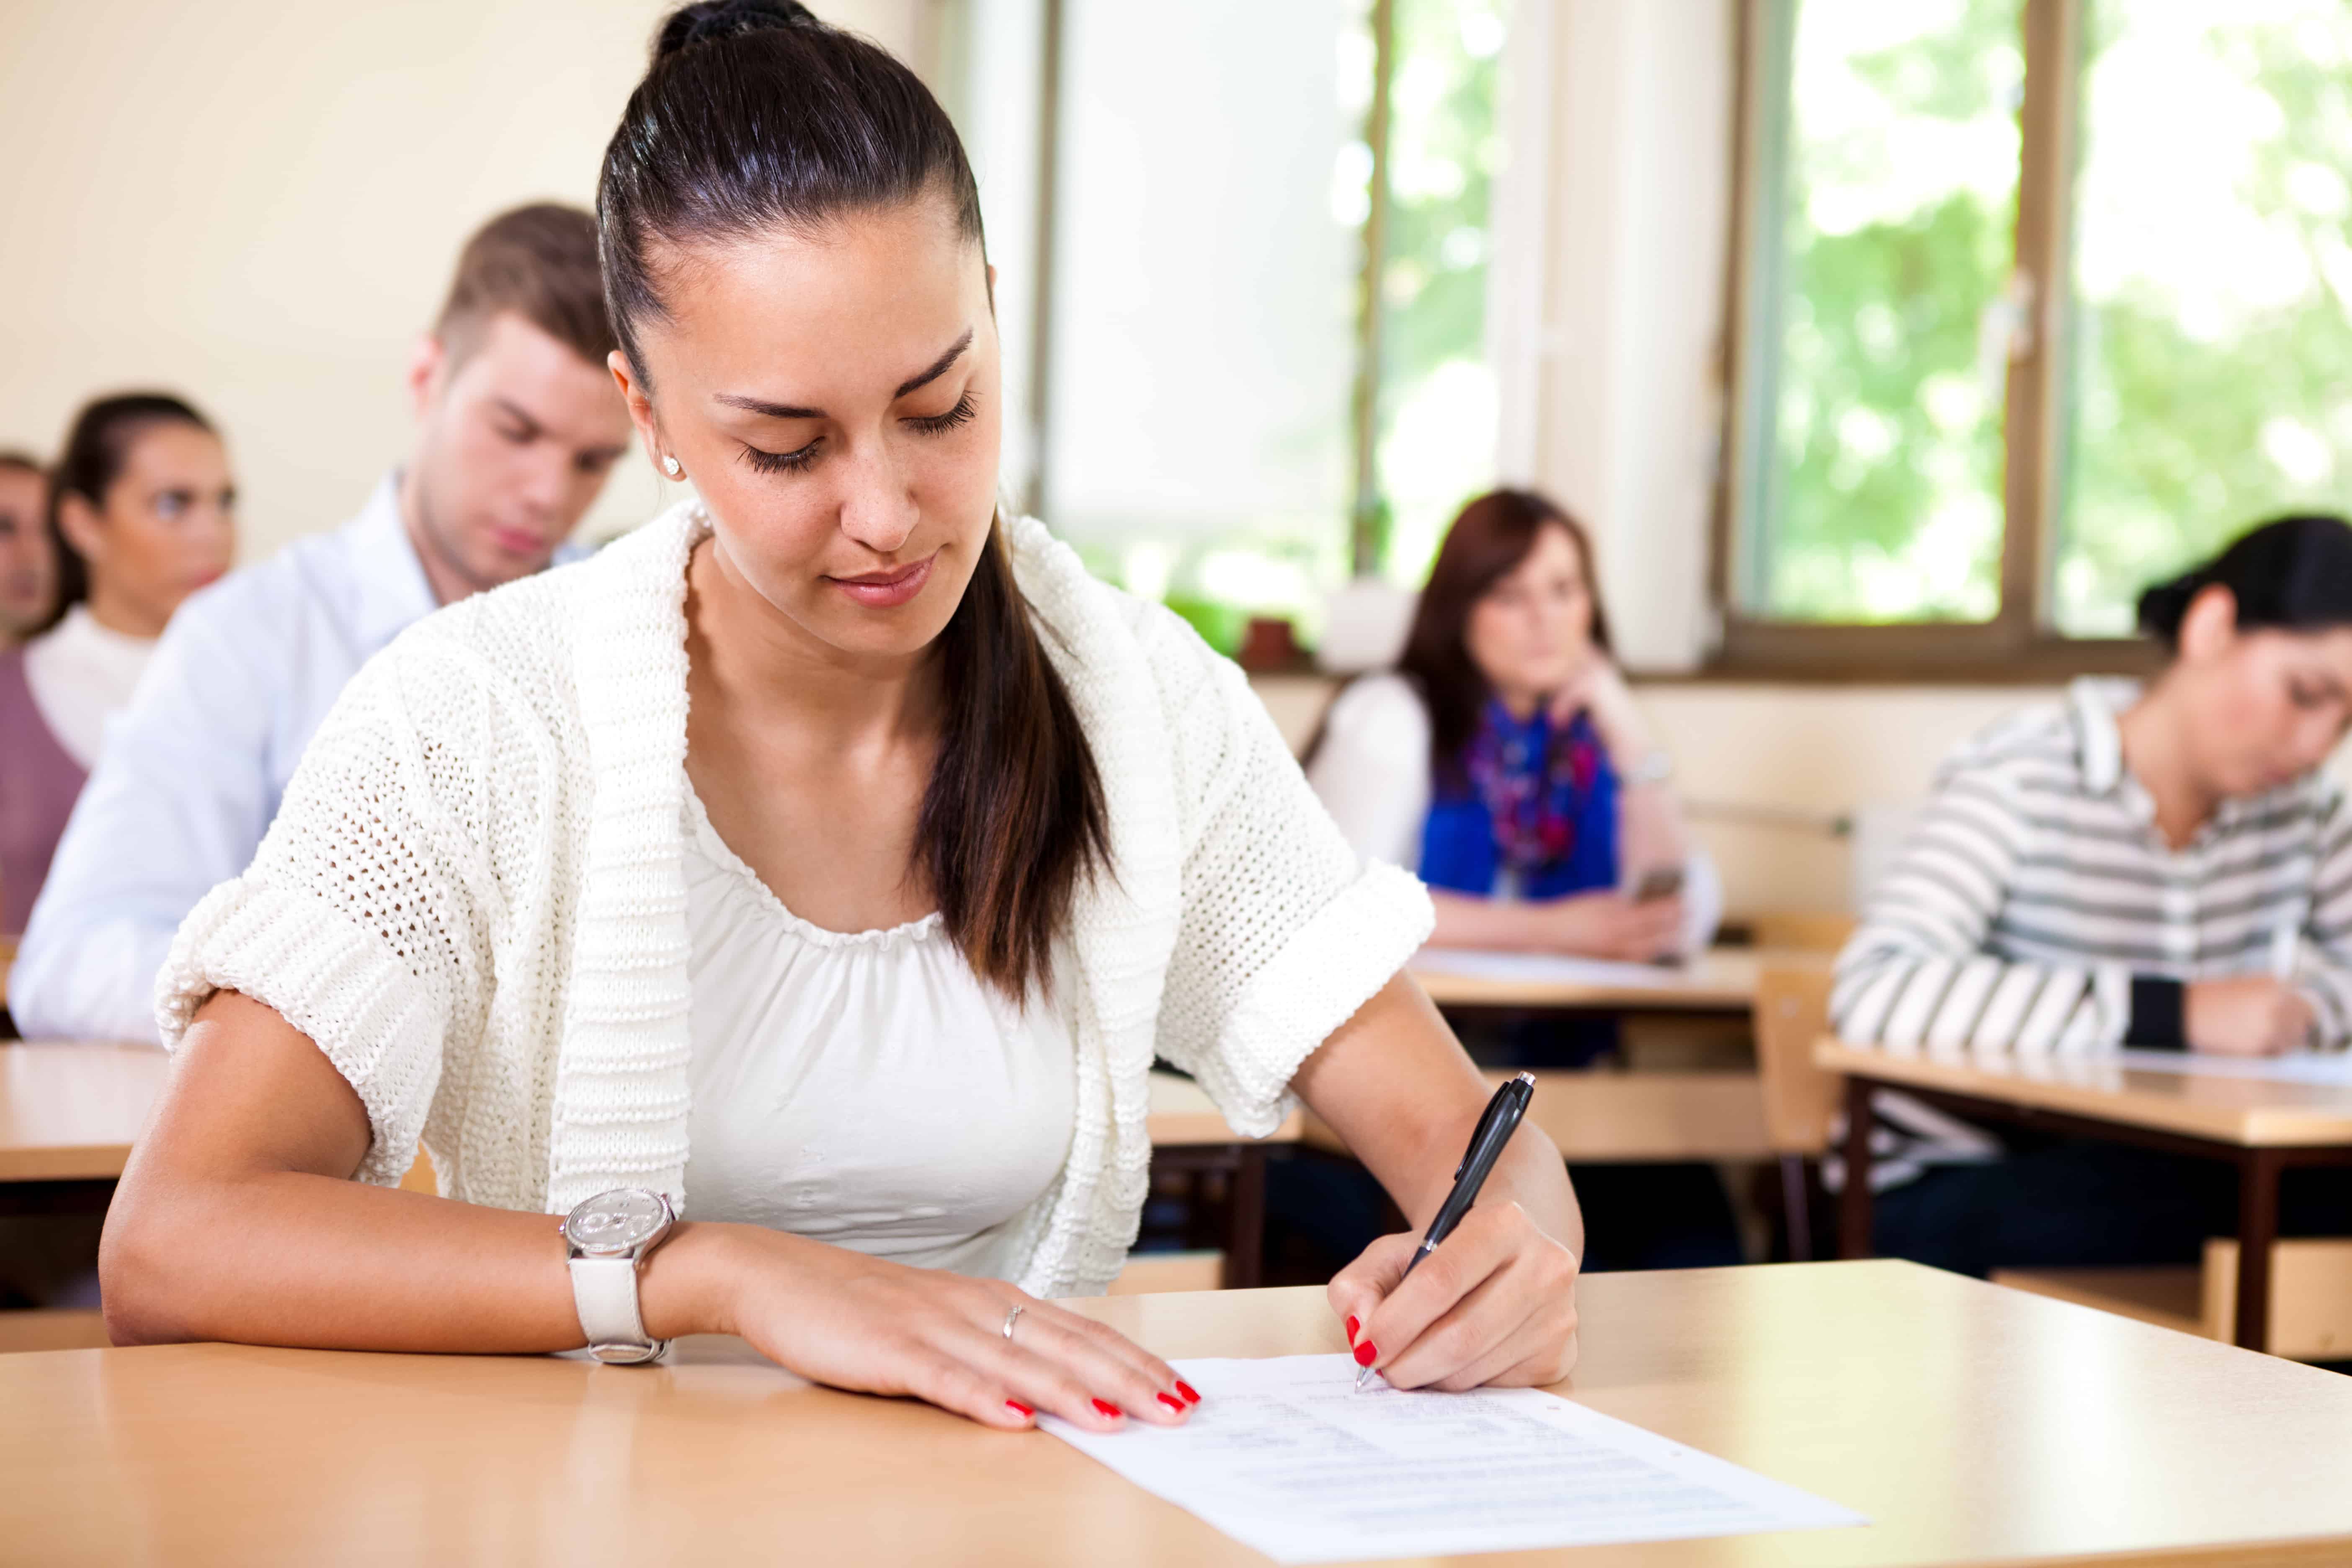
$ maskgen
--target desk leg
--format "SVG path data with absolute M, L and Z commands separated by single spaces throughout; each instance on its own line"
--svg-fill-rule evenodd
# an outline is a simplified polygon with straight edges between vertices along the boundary
M 1871 1138 L 1874 1117 L 1874 1086 L 1859 1077 L 1849 1076 L 1846 1082 L 1846 1130 L 1844 1157 L 1844 1184 L 1840 1198 L 1840 1257 L 1847 1260 L 1872 1257 Z
M 2235 1342 L 2242 1347 L 2263 1352 L 2267 1349 L 2273 1258 L 2278 1227 L 2280 1177 L 2283 1163 L 2277 1151 L 2259 1148 L 2245 1151 L 2239 1162 L 2238 1275 L 2236 1289 Z
M 1255 1289 L 1262 1283 L 1266 1174 L 1265 1153 L 1264 1145 L 1253 1142 L 1236 1146 L 1234 1163 L 1228 1180 L 1227 1249 L 1223 1270 L 1224 1289 Z

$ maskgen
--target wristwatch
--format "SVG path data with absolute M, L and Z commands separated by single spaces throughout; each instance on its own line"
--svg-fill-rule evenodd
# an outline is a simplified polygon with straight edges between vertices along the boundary
M 669 1349 L 669 1341 L 653 1341 L 645 1331 L 639 1307 L 638 1274 L 645 1259 L 668 1237 L 677 1221 L 674 1207 L 666 1194 L 639 1187 L 608 1191 L 585 1200 L 569 1213 L 562 1226 L 577 1313 L 593 1357 L 607 1364 L 643 1364 L 658 1360 Z

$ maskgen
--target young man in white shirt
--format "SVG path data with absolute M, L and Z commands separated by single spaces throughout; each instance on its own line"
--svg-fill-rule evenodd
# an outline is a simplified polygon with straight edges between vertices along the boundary
M 359 514 L 334 532 L 308 538 L 189 600 L 173 617 L 130 709 L 117 721 L 54 859 L 9 980 L 8 1006 L 26 1037 L 154 1038 L 152 988 L 180 921 L 211 887 L 241 872 L 262 839 L 305 746 L 350 677 L 396 634 L 436 607 L 541 570 L 556 555 L 629 444 L 630 421 L 604 362 L 614 344 L 603 298 L 594 219 L 577 208 L 541 203 L 500 215 L 469 238 L 436 324 L 420 339 L 407 375 L 418 426 L 408 463 L 383 479 Z

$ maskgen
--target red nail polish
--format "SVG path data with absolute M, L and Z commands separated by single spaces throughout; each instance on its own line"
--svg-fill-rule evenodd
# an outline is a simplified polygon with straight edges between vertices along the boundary
M 1106 1418 L 1118 1418 L 1122 1413 L 1118 1407 L 1098 1398 L 1094 1398 L 1091 1402 L 1095 1409 Z
M 1035 1413 L 1033 1408 L 1019 1401 L 1008 1399 L 1004 1402 L 1007 1407 L 1017 1413 L 1024 1418 L 1034 1419 Z
M 1177 1395 L 1168 1393 L 1162 1392 L 1156 1394 L 1157 1400 L 1171 1410 L 1181 1414 L 1186 1411 L 1188 1407 Z
M 1349 1342 L 1353 1345 L 1360 1331 L 1360 1321 L 1356 1316 L 1350 1315 L 1346 1319 L 1345 1329 Z
M 1197 1405 L 1202 1401 L 1202 1395 L 1183 1380 L 1178 1380 L 1174 1385 L 1177 1393 L 1189 1403 Z
M 1377 1349 L 1371 1341 L 1365 1340 L 1356 1344 L 1354 1352 L 1354 1359 L 1359 1365 L 1368 1367 L 1377 1359 Z

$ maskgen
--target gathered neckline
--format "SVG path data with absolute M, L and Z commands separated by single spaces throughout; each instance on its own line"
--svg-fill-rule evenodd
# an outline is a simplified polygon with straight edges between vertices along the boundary
M 761 908 L 796 936 L 814 946 L 845 948 L 864 947 L 880 948 L 926 942 L 940 931 L 944 916 L 937 910 L 898 925 L 845 932 L 820 926 L 792 911 L 755 871 L 734 852 L 716 828 L 688 775 L 683 781 L 683 796 L 696 841 L 717 866 L 743 883 Z

